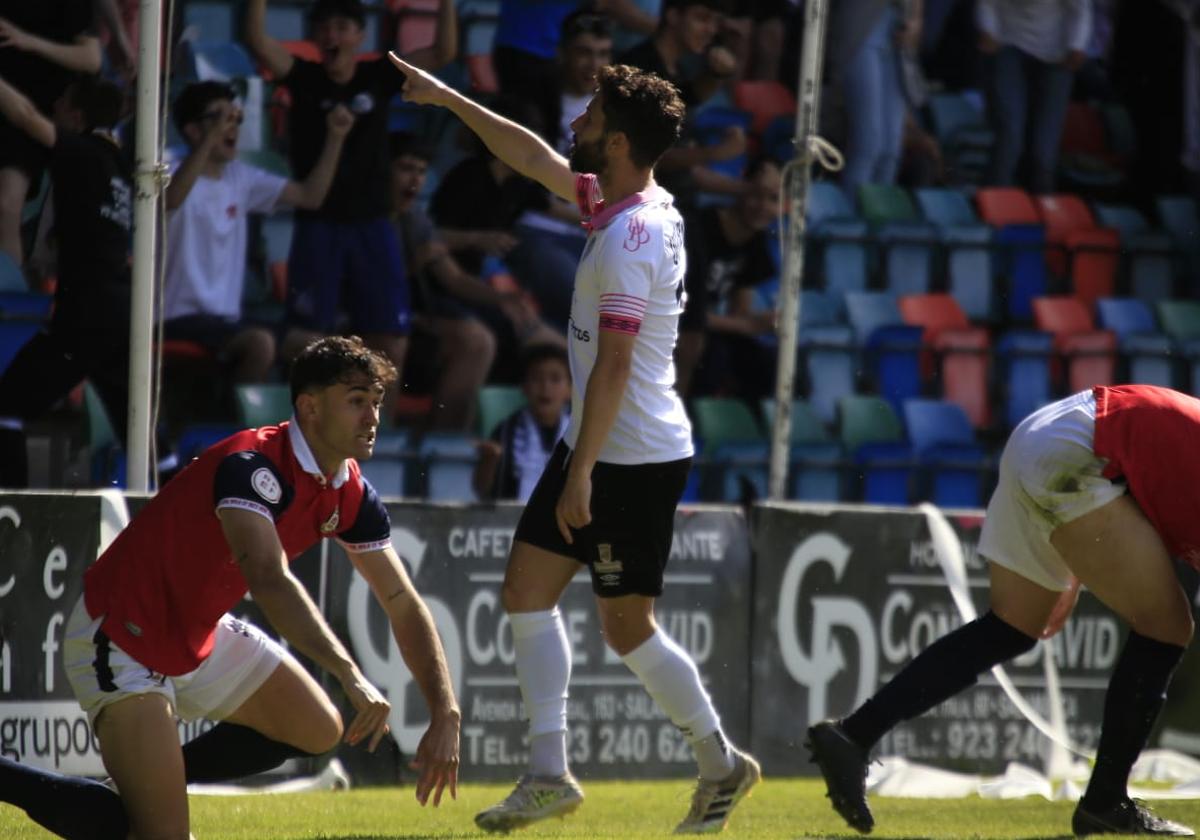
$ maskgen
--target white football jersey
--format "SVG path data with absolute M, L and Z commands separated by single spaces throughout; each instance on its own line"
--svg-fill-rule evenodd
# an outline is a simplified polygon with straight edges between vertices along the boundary
M 636 335 L 630 377 L 615 421 L 597 460 L 617 464 L 661 463 L 693 456 L 691 426 L 682 401 L 676 392 L 673 354 L 678 334 L 678 322 L 685 303 L 684 280 L 686 269 L 683 222 L 670 193 L 655 185 L 608 208 L 600 197 L 598 179 L 593 175 L 580 175 L 576 181 L 580 208 L 590 232 L 576 274 L 568 336 L 572 389 L 572 415 L 564 440 L 574 450 L 579 434 L 586 388 L 596 360 L 600 330 L 612 330 Z

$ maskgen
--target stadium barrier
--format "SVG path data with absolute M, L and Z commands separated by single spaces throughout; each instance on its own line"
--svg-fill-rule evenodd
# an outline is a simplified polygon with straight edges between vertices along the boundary
M 800 775 L 814 772 L 801 745 L 809 722 L 848 711 L 928 644 L 960 622 L 932 548 L 926 518 L 915 510 L 783 503 L 755 506 L 749 524 L 737 507 L 685 507 L 679 511 L 666 588 L 657 613 L 661 624 L 694 656 L 733 741 L 749 745 L 771 775 Z M 123 520 L 113 494 L 0 493 L 0 754 L 68 773 L 102 774 L 96 744 L 66 682 L 60 659 L 62 628 L 80 589 L 82 572 Z M 516 505 L 460 506 L 390 503 L 393 541 L 438 622 L 463 712 L 463 779 L 508 781 L 520 773 L 528 752 L 509 623 L 499 603 L 504 564 L 521 507 Z M 585 778 L 684 777 L 695 771 L 684 740 L 601 639 L 586 572 L 569 586 L 561 607 L 574 653 L 568 751 L 577 774 Z M 358 782 L 393 783 L 408 775 L 403 757 L 414 751 L 426 721 L 423 701 L 388 630 L 386 619 L 336 543 L 327 541 L 294 560 L 292 567 L 371 679 L 388 694 L 394 740 L 374 754 L 345 746 L 337 754 Z M 927 715 L 899 726 L 883 740 L 880 752 L 943 768 L 986 774 L 1001 772 L 1010 761 L 1044 767 L 1050 744 L 1015 708 L 990 675 Z M 1085 593 L 1063 632 L 1007 669 L 1020 692 L 1043 716 L 1050 717 L 1041 658 L 1047 648 L 1057 664 L 1068 736 L 1077 745 L 1094 748 L 1102 712 L 1103 690 L 1126 633 L 1114 616 Z M 1198 753 L 1190 699 L 1200 682 L 1200 661 L 1190 656 L 1178 675 L 1164 715 L 1174 747 Z M 986 608 L 986 565 L 974 550 L 981 518 L 978 514 L 949 517 L 964 547 L 970 592 L 977 607 Z M 185 740 L 212 725 L 200 721 L 180 728 Z M 237 611 L 266 626 L 249 599 Z

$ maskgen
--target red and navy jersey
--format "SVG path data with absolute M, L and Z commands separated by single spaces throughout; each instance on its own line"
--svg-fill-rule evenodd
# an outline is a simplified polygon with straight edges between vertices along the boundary
M 390 522 L 383 504 L 351 458 L 330 481 L 322 475 L 298 426 L 288 423 L 242 431 L 208 449 L 162 489 L 84 574 L 85 605 L 92 618 L 105 617 L 101 629 L 125 651 L 152 670 L 174 676 L 194 670 L 211 651 L 217 621 L 246 595 L 248 586 L 226 540 L 216 511 L 225 508 L 247 509 L 273 521 L 289 561 L 325 537 L 335 537 L 351 552 L 377 551 L 390 545 Z
M 1093 449 L 1096 455 L 1108 460 L 1103 474 L 1110 479 L 1124 479 L 1130 492 L 1171 553 L 1200 569 L 1200 499 L 1195 492 L 1194 483 L 1200 464 L 1200 400 L 1167 388 L 1145 385 L 1095 386 L 1096 416 Z

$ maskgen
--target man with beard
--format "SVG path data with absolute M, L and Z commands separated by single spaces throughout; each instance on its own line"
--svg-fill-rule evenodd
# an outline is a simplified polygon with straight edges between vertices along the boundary
M 682 834 L 721 831 L 734 807 L 762 777 L 755 759 L 727 744 L 716 712 L 690 657 L 656 625 L 653 610 L 670 550 L 675 509 L 685 486 L 693 453 L 690 423 L 674 386 L 672 354 L 685 301 L 683 223 L 670 194 L 654 183 L 653 166 L 679 135 L 685 109 L 676 89 L 660 77 L 621 65 L 601 68 L 596 95 L 572 125 L 575 138 L 569 162 L 532 132 L 485 109 L 392 54 L 392 60 L 407 77 L 402 91 L 408 101 L 447 107 L 470 127 L 499 159 L 557 195 L 578 201 L 589 235 L 577 272 L 568 334 L 572 389 L 572 421 L 534 489 L 516 530 L 501 597 L 512 625 L 517 675 L 530 724 L 531 768 L 504 801 L 476 815 L 476 824 L 487 831 L 506 831 L 576 810 L 584 794 L 566 766 L 567 696 L 572 651 L 556 604 L 581 565 L 588 566 L 605 639 L 689 741 L 699 764 L 699 779 L 690 810 L 676 830 Z

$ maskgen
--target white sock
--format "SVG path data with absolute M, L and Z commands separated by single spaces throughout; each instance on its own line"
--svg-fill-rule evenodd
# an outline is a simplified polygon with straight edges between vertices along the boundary
M 698 671 L 690 656 L 659 628 L 653 636 L 636 649 L 624 656 L 623 660 L 675 725 L 680 728 L 691 745 L 696 756 L 701 777 L 710 780 L 725 779 L 734 768 L 734 760 L 721 731 L 719 718 L 707 693 L 703 688 Z
M 535 776 L 560 776 L 567 772 L 566 746 L 568 685 L 571 667 L 571 649 L 558 608 L 546 611 L 509 614 L 514 640 L 516 670 L 526 711 L 530 721 L 529 732 L 531 744 L 530 771 Z

